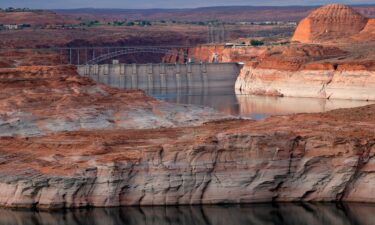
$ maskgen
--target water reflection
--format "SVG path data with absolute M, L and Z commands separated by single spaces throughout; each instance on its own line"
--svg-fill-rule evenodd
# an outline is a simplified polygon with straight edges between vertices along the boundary
M 279 205 L 263 204 L 249 205 L 227 206 L 196 206 L 192 207 L 188 206 L 178 207 L 146 207 L 98 209 L 86 209 L 45 212 L 19 211 L 4 209 L 0 209 L 0 224 L 5 225 L 45 225 L 49 224 L 70 225 L 118 225 L 122 224 L 131 225 L 217 225 L 246 225 L 250 224 L 259 225 L 319 225 L 323 224 L 336 225 L 367 225 L 374 224 L 373 216 L 375 212 L 375 205 L 357 204 L 338 205 L 332 204 L 283 204 Z
M 375 102 L 348 100 L 332 100 L 309 98 L 271 97 L 236 94 L 233 88 L 226 88 L 214 89 L 182 89 L 178 90 L 174 89 L 164 90 L 156 89 L 148 91 L 149 94 L 159 99 L 174 103 L 189 104 L 202 105 L 211 107 L 228 114 L 233 115 L 253 118 L 254 119 L 262 119 L 270 116 L 271 115 L 281 115 L 297 113 L 302 113 L 323 112 L 340 108 L 349 108 L 363 106 L 370 104 L 375 104 Z

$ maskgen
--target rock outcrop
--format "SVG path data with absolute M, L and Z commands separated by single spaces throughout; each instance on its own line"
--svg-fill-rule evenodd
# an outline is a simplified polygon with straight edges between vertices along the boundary
M 69 131 L 85 129 L 105 129 L 132 128 L 136 129 L 198 125 L 212 119 L 217 119 L 226 117 L 210 109 L 196 106 L 176 105 L 158 101 L 146 95 L 143 91 L 137 90 L 126 91 L 107 87 L 96 83 L 88 78 L 79 77 L 75 67 L 63 66 L 28 66 L 11 69 L 0 69 L 0 136 L 12 136 L 16 135 L 27 136 L 39 136 L 54 132 Z
M 348 6 L 339 4 L 330 4 L 322 7 L 314 11 L 306 18 L 302 20 L 297 28 L 293 38 L 294 41 L 298 41 L 304 43 L 318 42 L 339 39 L 337 38 L 349 37 L 359 33 L 364 29 L 368 21 L 368 19 L 357 12 L 353 9 Z
M 275 117 L 260 122 L 236 120 L 211 122 L 197 127 L 144 130 L 104 130 L 65 132 L 39 137 L 1 137 L 0 156 L 0 205 L 10 207 L 27 207 L 50 208 L 95 206 L 102 207 L 137 205 L 213 204 L 220 203 L 244 203 L 288 201 L 344 201 L 375 202 L 371 194 L 374 188 L 375 124 L 375 105 L 360 108 L 335 111 L 323 114 L 302 114 L 289 116 Z
M 371 50 L 375 45 L 373 33 L 375 31 L 374 20 L 365 18 L 347 6 L 335 4 L 325 6 L 314 11 L 300 23 L 294 35 L 293 40 L 303 42 L 304 44 L 293 43 L 289 46 L 275 47 L 267 47 L 267 51 L 248 61 L 237 80 L 236 89 L 240 92 L 250 94 L 278 96 L 303 97 L 308 97 L 332 99 L 375 100 L 373 92 L 375 85 L 375 55 Z M 315 45 L 314 42 L 322 42 Z
M 360 33 L 353 36 L 353 40 L 362 42 L 371 41 L 375 40 L 375 19 L 369 19 L 368 24 L 367 22 L 366 26 Z
M 292 71 L 276 69 L 269 69 L 255 68 L 252 66 L 246 66 L 242 69 L 241 73 L 236 82 L 236 89 L 241 93 L 260 95 L 278 96 L 299 97 L 307 97 L 331 99 L 371 100 L 375 100 L 375 70 L 366 70 L 366 65 L 357 65 L 359 69 L 354 71 L 355 65 L 345 65 L 319 64 L 317 65 L 309 65 L 305 70 Z M 350 70 L 346 70 L 345 67 L 350 68 Z
M 369 100 L 375 100 L 375 96 L 373 91 L 375 87 L 375 62 L 371 55 L 362 55 L 360 60 L 351 59 L 355 56 L 359 58 L 357 53 L 344 51 L 339 48 L 332 46 L 313 45 L 294 45 L 277 48 L 267 51 L 253 60 L 248 62 L 241 71 L 236 83 L 236 89 L 241 93 L 261 95 L 298 97 L 308 97 L 334 99 Z
M 0 206 L 45 208 L 104 207 L 138 205 L 212 204 L 221 203 L 246 203 L 280 201 L 356 201 L 375 202 L 371 194 L 374 186 L 375 126 L 375 105 L 347 110 L 339 110 L 323 114 L 303 114 L 275 117 L 262 121 L 240 120 L 230 119 L 204 108 L 168 104 L 157 101 L 138 90 L 121 90 L 97 84 L 91 80 L 77 75 L 73 66 L 35 66 L 0 70 Z
M 221 44 L 210 44 L 206 45 L 200 45 L 190 48 L 186 50 L 178 49 L 180 50 L 175 50 L 175 54 L 168 55 L 163 58 L 163 62 L 170 63 L 183 63 L 188 62 L 189 59 L 198 62 L 207 62 L 211 63 L 217 60 L 217 62 L 245 62 L 257 57 L 258 56 L 267 52 L 266 48 L 237 47 L 227 46 Z
M 197 225 L 218 224 L 315 224 L 348 225 L 354 223 L 364 225 L 371 225 L 373 222 L 373 212 L 374 206 L 371 204 L 330 204 L 288 203 L 284 204 L 272 203 L 272 204 L 234 205 L 235 206 L 221 205 L 186 206 L 170 207 L 135 207 L 103 208 L 76 210 L 58 210 L 45 211 L 0 209 L 0 224 L 35 225 L 48 225 L 52 224 L 65 225 L 78 225 L 87 224 L 91 225 L 114 224 L 138 225 L 141 224 L 162 225 L 167 224 L 193 224 Z

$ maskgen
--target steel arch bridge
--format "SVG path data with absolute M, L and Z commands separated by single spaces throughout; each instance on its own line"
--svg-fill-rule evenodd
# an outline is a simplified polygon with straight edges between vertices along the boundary
M 94 56 L 84 64 L 98 64 L 102 62 L 107 60 L 114 59 L 117 57 L 130 54 L 144 53 L 161 54 L 165 55 L 166 56 L 176 56 L 180 57 L 183 56 L 185 60 L 189 57 L 185 50 L 181 51 L 181 47 L 177 48 L 165 47 L 127 47 L 125 48 L 117 48 L 113 50 L 115 51 L 108 51 L 107 53 L 99 55 L 100 56 Z
M 193 46 L 131 46 L 101 47 L 94 47 L 66 47 L 58 48 L 38 49 L 43 50 L 59 52 L 59 54 L 61 57 L 61 63 L 66 63 L 75 65 L 94 64 L 99 64 L 111 59 L 115 59 L 117 57 L 130 54 L 144 53 L 157 54 L 161 54 L 165 56 L 171 56 L 184 57 L 184 61 L 188 59 L 188 49 Z
M 90 64 L 99 64 L 111 59 L 115 59 L 117 57 L 130 54 L 145 53 L 156 54 L 160 54 L 164 56 L 176 56 L 178 59 L 182 57 L 187 61 L 189 57 L 188 54 L 188 50 L 194 46 L 115 46 L 88 46 L 86 47 L 64 47 L 30 48 L 0 48 L 0 51 L 33 51 L 42 52 L 57 53 L 61 64 L 81 65 Z

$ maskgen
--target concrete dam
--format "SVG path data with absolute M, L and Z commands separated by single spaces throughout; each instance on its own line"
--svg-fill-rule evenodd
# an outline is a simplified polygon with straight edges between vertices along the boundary
M 185 89 L 208 88 L 234 88 L 236 80 L 240 72 L 242 66 L 237 63 L 200 63 L 198 64 L 115 64 L 93 65 L 82 65 L 78 66 L 78 71 L 81 76 L 89 77 L 98 82 L 106 84 L 115 87 L 127 89 L 132 89 L 134 88 L 146 90 L 161 89 L 177 89 L 181 88 Z

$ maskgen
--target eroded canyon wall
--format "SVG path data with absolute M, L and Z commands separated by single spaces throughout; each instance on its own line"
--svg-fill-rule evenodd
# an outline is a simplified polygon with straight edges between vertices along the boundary
M 346 201 L 375 202 L 371 194 L 374 187 L 374 168 L 375 142 L 373 128 L 374 105 L 349 112 L 337 112 L 338 115 L 350 113 L 354 118 L 345 119 L 331 114 L 287 116 L 270 119 L 264 122 L 242 121 L 226 121 L 211 123 L 199 127 L 153 130 L 133 130 L 97 132 L 82 132 L 58 134 L 46 137 L 22 138 L 2 138 L 1 156 L 0 205 L 11 207 L 33 207 L 50 208 L 95 206 L 102 207 L 137 205 L 215 204 L 220 203 L 247 203 L 285 201 Z M 370 112 L 371 118 L 357 122 L 357 117 L 362 117 Z M 15 146 L 22 147 L 22 152 L 15 152 Z
M 0 205 L 7 207 L 62 208 L 96 206 L 101 207 L 136 205 L 212 204 L 219 203 L 246 203 L 280 201 L 354 201 L 375 202 L 371 194 L 374 188 L 375 122 L 375 105 L 348 110 L 342 110 L 321 114 L 303 114 L 273 117 L 263 121 L 232 119 L 201 107 L 169 104 L 154 100 L 138 90 L 123 90 L 100 85 L 87 78 L 77 76 L 74 67 L 59 66 L 43 67 L 21 67 L 0 70 Z
M 261 54 L 262 54 L 268 50 L 264 48 L 250 47 L 243 47 L 239 46 L 235 47 L 231 46 L 226 46 L 222 44 L 212 44 L 208 45 L 199 45 L 195 47 L 190 48 L 186 50 L 182 50 L 176 51 L 176 54 L 172 54 L 164 57 L 162 62 L 169 63 L 184 63 L 189 61 L 189 59 L 196 63 L 203 62 L 209 63 L 218 62 L 244 62 L 248 61 Z
M 261 95 L 300 97 L 307 97 L 333 99 L 371 100 L 375 100 L 375 70 L 345 70 L 345 66 L 341 67 L 324 70 L 302 70 L 294 71 L 271 69 L 254 68 L 250 65 L 243 67 L 240 75 L 237 80 L 236 84 L 236 88 L 241 93 Z

